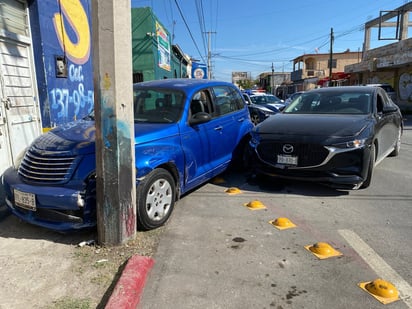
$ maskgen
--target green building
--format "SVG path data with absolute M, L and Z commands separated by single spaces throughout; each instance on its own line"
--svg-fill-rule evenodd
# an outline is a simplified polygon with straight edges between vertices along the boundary
M 133 65 L 133 82 L 137 82 L 162 79 L 187 77 L 189 76 L 188 67 L 190 60 L 181 50 L 178 45 L 172 45 L 172 41 L 170 33 L 162 24 L 153 13 L 150 7 L 132 8 L 131 16 L 132 20 L 132 43 Z

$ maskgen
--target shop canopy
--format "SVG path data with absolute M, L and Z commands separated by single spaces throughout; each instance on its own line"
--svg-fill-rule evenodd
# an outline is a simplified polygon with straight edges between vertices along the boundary
M 335 72 L 334 74 L 333 72 L 331 77 L 332 82 L 341 81 L 342 81 L 346 80 L 350 78 L 350 74 L 342 72 Z M 325 77 L 318 80 L 317 84 L 323 86 L 324 84 L 329 82 L 329 76 L 327 77 Z

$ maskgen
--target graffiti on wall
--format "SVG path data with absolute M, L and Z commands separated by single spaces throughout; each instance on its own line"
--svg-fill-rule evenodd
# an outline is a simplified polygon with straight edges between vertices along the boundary
M 43 0 L 36 2 L 38 7 L 41 44 L 45 75 L 44 79 L 47 90 L 40 99 L 45 102 L 42 111 L 45 119 L 49 119 L 50 123 L 43 123 L 43 127 L 54 127 L 84 117 L 94 109 L 94 97 L 93 72 L 91 54 L 91 7 L 90 0 Z
M 412 102 L 412 73 L 402 73 L 399 79 L 399 96 L 400 100 L 410 102 Z
M 84 79 L 84 75 L 82 73 L 82 66 L 76 66 L 70 63 L 68 71 L 68 75 L 69 81 L 73 84 L 77 84 L 77 88 L 54 88 L 50 90 L 50 99 L 52 112 L 55 112 L 58 119 L 76 120 L 84 109 L 88 114 L 93 110 L 94 104 L 94 94 L 93 90 L 86 90 L 83 83 Z
M 86 12 L 80 0 L 75 1 L 69 0 L 59 0 L 60 7 L 61 11 L 54 13 L 53 22 L 56 34 L 62 50 L 68 51 L 67 56 L 73 63 L 82 64 L 89 60 L 91 43 L 89 20 Z M 69 34 L 69 29 L 66 30 L 65 21 L 66 18 L 67 23 L 71 26 L 74 36 Z

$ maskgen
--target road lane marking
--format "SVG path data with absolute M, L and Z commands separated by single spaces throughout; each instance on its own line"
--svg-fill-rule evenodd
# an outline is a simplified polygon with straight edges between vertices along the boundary
M 391 282 L 399 291 L 400 297 L 405 304 L 410 308 L 412 308 L 412 287 L 393 269 L 371 248 L 360 238 L 357 234 L 350 230 L 338 230 L 339 233 L 362 258 L 376 273 L 380 277 L 384 280 Z

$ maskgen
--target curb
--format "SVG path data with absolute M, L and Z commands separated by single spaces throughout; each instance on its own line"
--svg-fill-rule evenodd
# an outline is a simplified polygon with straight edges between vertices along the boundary
M 125 268 L 122 273 L 120 278 L 117 283 L 112 294 L 109 299 L 104 309 L 116 309 L 120 308 L 125 309 L 135 309 L 139 303 L 141 294 L 143 290 L 145 281 L 148 273 L 154 265 L 154 260 L 150 257 L 134 255 L 129 259 Z

